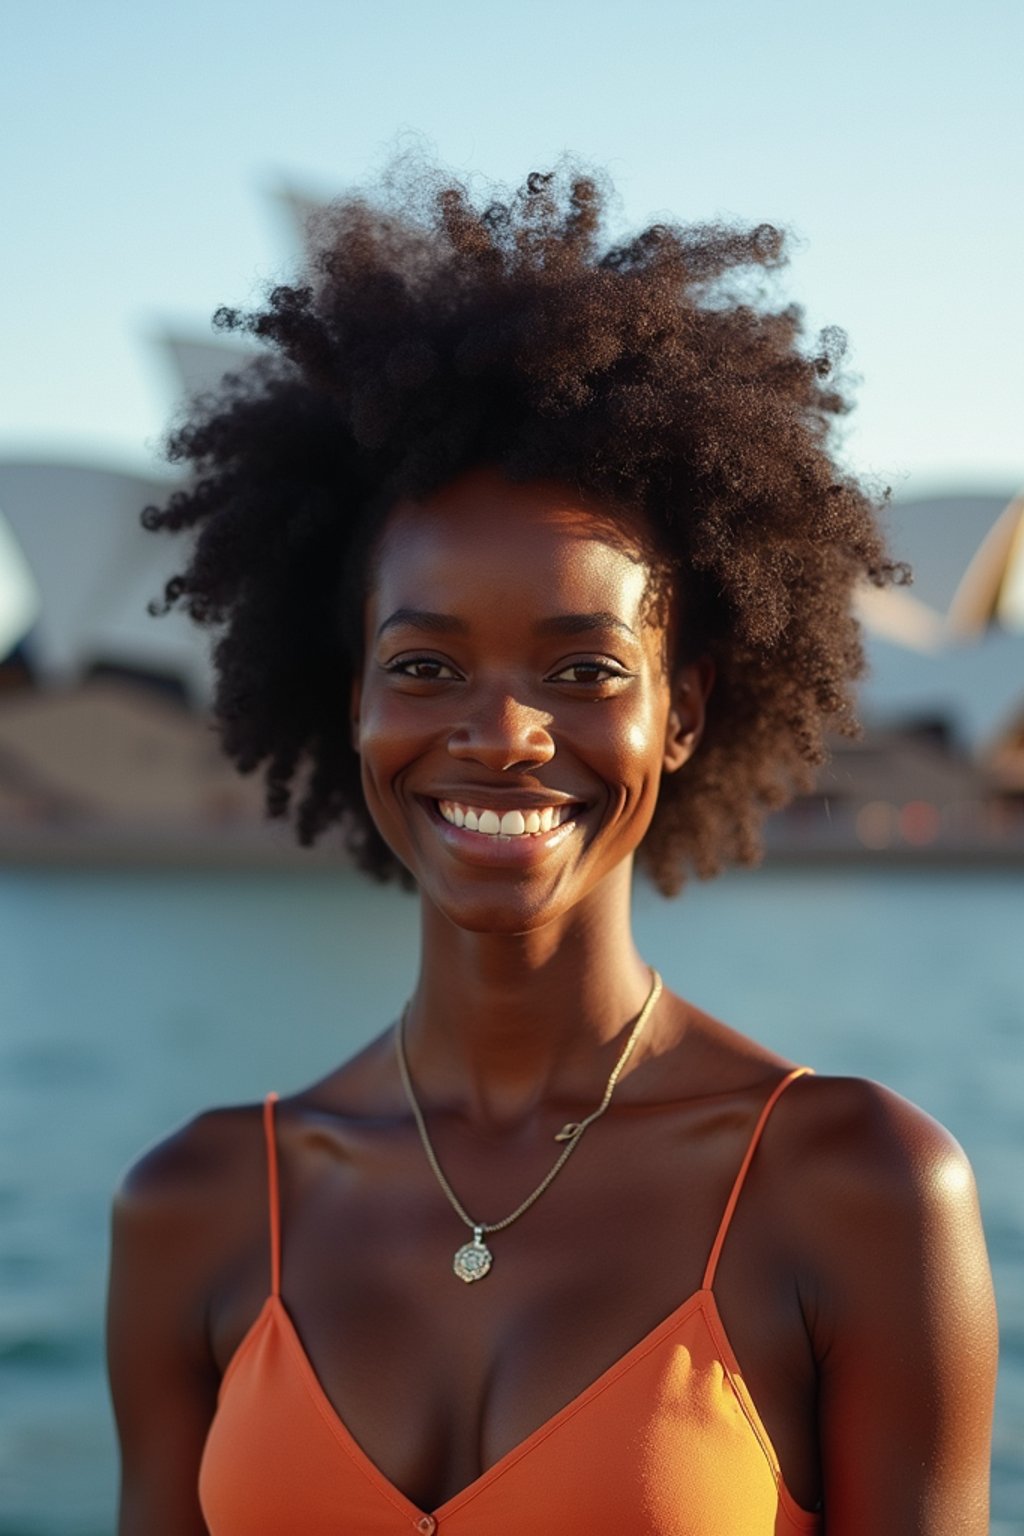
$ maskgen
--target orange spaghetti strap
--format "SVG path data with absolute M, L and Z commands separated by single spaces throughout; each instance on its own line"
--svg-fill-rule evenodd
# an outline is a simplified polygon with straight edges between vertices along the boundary
M 277 1092 L 269 1092 L 264 1101 L 264 1125 L 268 1163 L 269 1220 L 271 1263 L 271 1294 L 276 1297 L 280 1295 L 280 1229 L 278 1172 L 275 1129 L 274 1105 L 278 1098 Z
M 790 1084 L 801 1076 L 813 1072 L 812 1067 L 800 1066 L 788 1073 L 776 1086 L 769 1096 L 759 1115 L 730 1193 L 710 1254 L 702 1283 L 702 1290 L 711 1290 L 724 1242 L 750 1166 L 769 1117 L 777 1101 Z

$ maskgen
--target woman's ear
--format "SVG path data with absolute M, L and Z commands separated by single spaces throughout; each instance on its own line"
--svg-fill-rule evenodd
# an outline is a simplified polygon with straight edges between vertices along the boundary
M 666 728 L 663 768 L 665 772 L 675 773 L 692 757 L 703 734 L 706 716 L 706 705 L 714 682 L 715 668 L 711 657 L 704 655 L 697 661 L 678 670 L 674 678 L 671 702 Z

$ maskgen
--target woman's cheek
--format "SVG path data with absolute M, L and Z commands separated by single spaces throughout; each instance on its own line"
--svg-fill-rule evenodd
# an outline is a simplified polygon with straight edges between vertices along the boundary
M 627 729 L 626 743 L 633 755 L 639 758 L 647 751 L 650 741 L 650 731 L 642 722 L 632 722 Z
M 401 698 L 371 687 L 364 689 L 360 717 L 360 749 L 364 757 L 385 766 L 399 761 L 408 747 L 412 736 L 412 723 L 407 717 Z

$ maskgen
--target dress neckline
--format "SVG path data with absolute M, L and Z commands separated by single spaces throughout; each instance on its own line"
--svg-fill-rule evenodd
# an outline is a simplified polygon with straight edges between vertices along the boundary
M 285 1303 L 277 1293 L 268 1295 L 260 1312 L 238 1346 L 224 1372 L 217 1399 L 220 1403 L 232 1378 L 263 1329 L 276 1322 L 313 1403 L 335 1439 L 357 1468 L 402 1515 L 430 1530 L 485 1491 L 552 1434 L 591 1403 L 694 1316 L 702 1317 L 734 1394 L 768 1462 L 782 1502 L 793 1522 L 811 1532 L 817 1528 L 817 1515 L 797 1502 L 785 1484 L 775 1449 L 743 1379 L 742 1373 L 710 1289 L 698 1288 L 574 1396 L 461 1489 L 435 1508 L 427 1511 L 414 1503 L 387 1475 L 360 1444 L 333 1403 L 317 1373 Z

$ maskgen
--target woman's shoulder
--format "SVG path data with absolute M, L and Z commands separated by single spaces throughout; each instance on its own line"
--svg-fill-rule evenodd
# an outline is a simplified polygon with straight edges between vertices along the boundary
M 967 1155 L 949 1130 L 922 1109 L 892 1089 L 868 1079 L 809 1074 L 790 1086 L 782 1133 L 773 1138 L 770 1152 L 786 1192 L 787 1222 L 813 1273 L 833 1281 L 832 1293 L 852 1292 L 873 1271 L 920 1286 L 970 1246 L 983 1258 L 975 1181 Z
M 262 1135 L 262 1103 L 256 1102 L 215 1106 L 202 1110 L 145 1148 L 123 1172 L 114 1191 L 117 1206 L 132 1211 L 172 1207 L 201 1189 L 208 1194 L 223 1180 L 229 1178 L 241 1159 L 251 1161 L 252 1149 Z
M 809 1179 L 841 1184 L 851 1196 L 859 1190 L 877 1195 L 885 1191 L 894 1198 L 956 1179 L 969 1167 L 965 1153 L 951 1132 L 930 1114 L 894 1090 L 870 1079 L 808 1072 L 792 1086 L 787 1122 L 792 1155 L 799 1161 Z
M 152 1282 L 157 1269 L 162 1283 L 173 1285 L 181 1296 L 206 1296 L 215 1275 L 239 1253 L 246 1251 L 265 1228 L 267 1201 L 261 1106 L 258 1102 L 215 1106 L 196 1114 L 141 1152 L 122 1174 L 114 1191 L 112 1211 L 113 1254 L 116 1262 Z
M 122 1174 L 115 1192 L 115 1205 L 126 1212 L 170 1212 L 200 1197 L 206 1207 L 220 1190 L 230 1194 L 237 1189 L 255 1187 L 265 1195 L 265 1182 L 260 1176 L 266 1157 L 265 1107 L 268 1096 L 275 1099 L 273 1117 L 278 1139 L 283 1141 L 302 1123 L 327 1115 L 338 1122 L 376 1112 L 387 1097 L 386 1032 L 325 1076 L 286 1094 L 269 1094 L 258 1100 L 223 1104 L 203 1109 L 143 1150 Z
M 776 1114 L 765 1155 L 779 1155 L 811 1176 L 875 1179 L 882 1169 L 898 1182 L 901 1173 L 912 1181 L 927 1177 L 938 1167 L 953 1167 L 966 1161 L 962 1150 L 948 1130 L 917 1105 L 890 1088 L 869 1078 L 819 1073 L 812 1063 L 797 1063 L 760 1042 L 686 1003 L 680 1005 L 696 1048 L 678 1062 L 680 1079 L 696 1073 L 709 1097 L 723 1092 L 765 1103 L 775 1089 L 791 1078 Z
M 758 1162 L 775 1162 L 786 1186 L 807 1187 L 808 1194 L 829 1192 L 851 1196 L 858 1190 L 873 1198 L 911 1199 L 956 1185 L 969 1170 L 966 1156 L 952 1134 L 932 1116 L 898 1092 L 868 1078 L 822 1074 L 772 1050 L 759 1041 L 680 1001 L 678 1008 L 687 1025 L 687 1050 L 679 1052 L 675 1069 L 679 1085 L 696 1080 L 707 1097 L 736 1096 L 755 1114 L 783 1084 L 786 1090 L 771 1117 L 771 1128 Z

